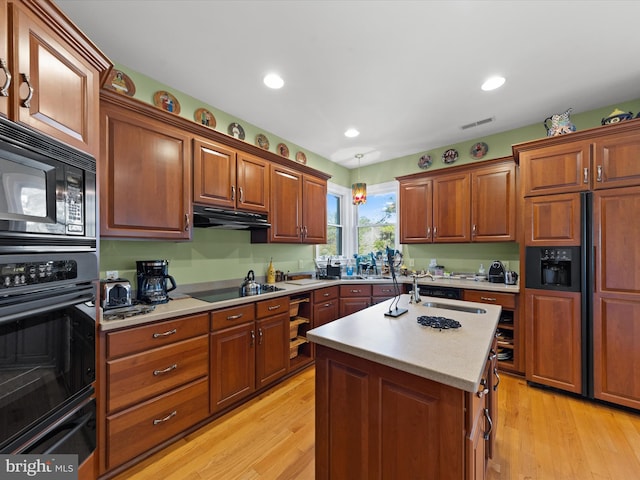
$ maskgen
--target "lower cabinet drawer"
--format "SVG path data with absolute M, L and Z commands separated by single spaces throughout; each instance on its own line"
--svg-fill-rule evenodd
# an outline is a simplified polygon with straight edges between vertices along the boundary
M 148 352 L 137 354 L 111 361 L 107 361 L 107 412 L 113 412 L 153 397 L 161 393 L 199 378 L 208 375 L 208 335 L 201 336 L 155 349 Z
M 112 469 L 139 455 L 192 426 L 207 417 L 209 405 L 208 377 L 197 381 L 174 390 L 168 393 L 117 414 L 108 416 L 106 421 L 107 439 L 107 468 Z

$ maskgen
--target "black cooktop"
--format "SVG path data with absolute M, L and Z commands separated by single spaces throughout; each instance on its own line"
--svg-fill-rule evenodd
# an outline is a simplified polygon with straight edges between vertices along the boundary
M 260 293 L 252 295 L 245 295 L 241 287 L 233 287 L 210 290 L 192 293 L 189 295 L 193 298 L 211 303 L 238 298 L 241 298 L 247 296 L 258 296 L 262 294 L 271 293 L 284 290 L 284 289 L 273 285 L 265 284 L 260 284 Z

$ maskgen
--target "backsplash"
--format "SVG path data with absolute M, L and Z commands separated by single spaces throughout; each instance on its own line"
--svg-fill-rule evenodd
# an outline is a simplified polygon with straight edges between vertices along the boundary
M 404 263 L 411 270 L 426 270 L 432 258 L 436 259 L 438 265 L 444 266 L 446 272 L 470 273 L 476 273 L 482 263 L 487 272 L 493 260 L 498 260 L 509 263 L 505 267 L 509 270 L 520 272 L 519 257 L 519 244 L 514 242 L 506 243 L 481 243 L 459 244 L 419 244 L 404 245 L 402 250 Z M 415 266 L 410 267 L 410 260 L 415 261 Z
M 273 258 L 274 268 L 286 272 L 314 271 L 313 255 L 314 247 L 307 245 L 275 244 L 250 244 L 250 231 L 238 230 L 194 229 L 192 242 L 145 241 L 131 240 L 113 240 L 101 239 L 100 244 L 100 278 L 106 278 L 106 271 L 117 270 L 121 278 L 126 278 L 134 284 L 136 277 L 136 260 L 165 259 L 169 261 L 169 272 L 179 285 L 226 280 L 243 279 L 249 270 L 254 270 L 257 279 L 265 276 L 269 262 Z

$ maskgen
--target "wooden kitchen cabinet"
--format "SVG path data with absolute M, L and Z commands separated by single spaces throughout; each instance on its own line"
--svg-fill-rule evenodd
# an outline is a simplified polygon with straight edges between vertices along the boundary
M 322 480 L 337 478 L 375 478 L 394 479 L 417 478 L 481 480 L 485 478 L 486 467 L 497 422 L 490 418 L 491 405 L 497 405 L 497 382 L 488 359 L 479 392 L 468 392 L 388 367 L 384 365 L 318 345 L 316 364 L 316 463 L 315 479 Z
M 319 289 L 313 291 L 313 327 L 315 328 L 335 320 L 339 317 L 339 286 L 332 286 Z
M 392 298 L 396 296 L 396 291 L 393 283 L 388 284 L 372 284 L 372 293 L 371 304 L 377 304 Z M 401 287 L 399 285 L 399 294 L 402 293 Z
M 168 114 L 150 106 L 134 105 L 117 93 L 102 92 L 101 119 L 102 140 L 101 159 L 98 163 L 100 182 L 100 228 L 102 237 L 127 237 L 184 240 L 191 239 L 191 138 L 186 132 L 163 121 L 163 116 Z
M 453 167 L 430 174 L 420 173 L 397 178 L 400 183 L 400 243 L 446 243 L 514 241 L 516 233 L 516 175 L 513 160 L 501 158 L 484 162 L 480 165 Z
M 399 188 L 400 222 L 400 243 L 406 244 L 415 243 L 430 243 L 432 240 L 433 216 L 433 180 L 425 178 L 420 179 L 401 181 Z
M 219 411 L 240 401 L 259 389 L 284 376 L 287 372 L 289 361 L 289 297 L 279 297 L 270 300 L 214 311 L 211 315 L 210 364 L 211 372 L 211 413 Z
M 370 284 L 351 284 L 347 285 L 340 285 L 340 299 L 339 316 L 343 317 L 364 309 L 371 306 L 371 297 L 372 289 Z
M 519 299 L 518 294 L 466 289 L 463 292 L 463 300 L 466 301 L 499 305 L 502 307 L 502 311 L 497 330 L 496 353 L 511 353 L 511 358 L 496 361 L 498 366 L 501 370 L 519 374 L 524 373 L 524 348 L 523 333 L 520 320 Z
M 460 172 L 441 176 L 434 179 L 433 188 L 433 241 L 437 243 L 455 243 L 471 241 L 470 220 L 470 173 Z
M 105 419 L 105 429 L 99 429 L 100 469 L 101 473 L 111 470 L 159 445 L 205 419 L 209 413 L 209 343 L 208 338 L 209 322 L 208 313 L 109 332 L 105 336 L 105 366 L 102 393 L 104 400 L 101 404 L 100 417 Z
M 278 165 L 272 164 L 271 169 L 271 186 L 272 192 L 269 212 L 271 225 L 269 229 L 252 231 L 252 242 L 259 243 L 265 242 L 278 243 L 297 243 L 320 244 L 326 243 L 326 180 L 298 171 Z
M 6 96 L 0 96 L 0 113 L 15 121 L 26 125 L 96 157 L 99 150 L 99 90 L 101 82 L 113 65 L 78 28 L 69 22 L 53 3 L 27 0 L 7 2 L 3 0 L 0 4 L 0 20 L 2 24 L 0 46 L 3 73 L 0 73 L 0 86 L 6 86 Z M 9 83 L 7 73 L 12 76 Z
M 525 217 L 525 245 L 530 246 L 578 246 L 582 243 L 581 232 L 581 210 L 580 195 L 575 193 L 562 194 L 528 197 L 524 199 Z
M 513 146 L 514 154 L 520 165 L 523 197 L 585 191 L 636 185 L 640 185 L 640 165 L 637 160 L 640 153 L 640 123 L 634 120 L 573 133 L 565 136 L 548 138 Z
M 193 149 L 193 203 L 217 206 L 229 209 L 239 209 L 266 213 L 269 209 L 270 185 L 269 162 L 258 157 L 232 148 L 203 139 L 195 139 Z
M 581 314 L 581 292 L 572 292 L 545 290 L 525 289 L 526 360 L 525 374 L 528 381 L 576 393 L 582 393 L 582 337 Z
M 290 305 L 289 314 L 289 372 L 299 369 L 311 363 L 314 359 L 314 345 L 307 338 L 307 332 L 311 329 L 313 310 L 311 305 L 313 294 L 312 292 L 306 292 L 293 295 L 289 298 Z
M 517 201 L 516 188 L 516 171 L 515 164 L 511 161 L 472 170 L 471 175 L 471 237 L 473 242 L 516 241 L 516 205 Z
M 638 274 L 640 262 L 640 251 L 637 247 L 637 240 L 640 236 L 640 224 L 637 220 L 640 216 L 640 186 L 595 191 L 593 204 L 594 226 L 599 233 L 594 239 L 595 265 L 593 304 L 593 344 L 594 396 L 599 399 L 640 410 L 640 385 L 637 380 L 640 367 L 640 278 Z

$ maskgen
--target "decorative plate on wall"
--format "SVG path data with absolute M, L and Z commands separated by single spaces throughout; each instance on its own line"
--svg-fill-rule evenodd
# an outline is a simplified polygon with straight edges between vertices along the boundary
M 177 115 L 180 111 L 180 104 L 177 98 L 172 95 L 168 92 L 163 91 L 165 90 L 161 90 L 153 94 L 153 104 L 157 107 L 162 109 L 167 112 L 175 113 Z
M 107 89 L 115 91 L 119 93 L 124 94 L 128 96 L 133 96 L 136 90 L 135 85 L 131 79 L 123 72 L 114 68 L 110 73 L 108 78 L 104 86 Z
M 432 158 L 430 155 L 426 154 L 421 157 L 418 161 L 418 166 L 423 169 L 429 168 L 432 164 Z
M 216 124 L 216 120 L 214 115 L 206 109 L 202 108 L 198 108 L 194 113 L 194 119 L 201 124 L 211 128 L 215 128 Z
M 299 151 L 298 151 L 295 156 L 295 160 L 299 163 L 304 164 L 306 165 L 307 161 L 306 155 L 303 152 Z
M 228 127 L 228 134 L 238 139 L 243 140 L 245 139 L 245 133 L 243 128 L 239 123 L 233 122 Z
M 269 144 L 269 140 L 264 134 L 260 133 L 256 135 L 256 142 L 255 140 L 256 145 L 263 149 L 268 150 L 270 145 Z
M 289 158 L 289 150 L 287 146 L 283 143 L 279 143 L 277 147 L 277 150 L 280 155 L 284 157 Z
M 455 162 L 458 158 L 458 154 L 457 150 L 453 149 L 447 149 L 442 155 L 442 159 L 445 164 L 451 164 Z
M 482 142 L 478 142 L 471 147 L 470 152 L 471 157 L 475 159 L 480 159 L 484 157 L 487 153 L 489 149 L 488 145 L 486 143 Z
M 166 91 L 156 91 L 153 97 L 154 103 L 155 106 L 171 113 L 178 114 L 180 113 L 180 105 L 177 99 L 170 93 Z

